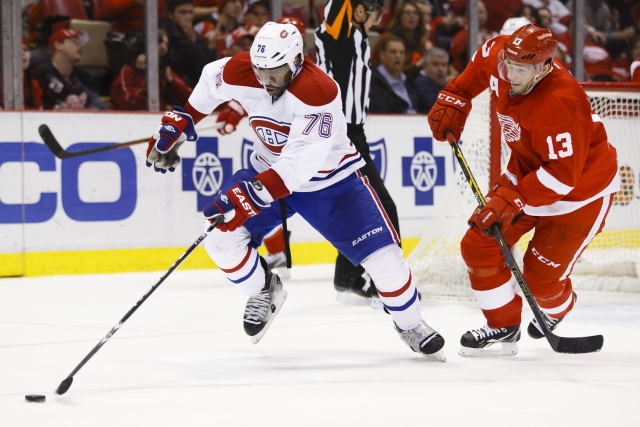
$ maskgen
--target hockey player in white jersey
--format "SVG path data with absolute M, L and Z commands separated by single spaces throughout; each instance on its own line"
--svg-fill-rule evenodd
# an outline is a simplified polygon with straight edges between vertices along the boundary
M 257 251 L 263 236 L 281 223 L 279 199 L 285 198 L 288 216 L 298 213 L 356 265 L 362 264 L 378 288 L 381 300 L 393 319 L 395 328 L 401 338 L 412 350 L 436 360 L 445 360 L 441 351 L 445 339 L 422 320 L 418 294 L 398 243 L 397 235 L 374 191 L 358 170 L 365 162 L 346 136 L 346 127 L 338 84 L 311 62 L 304 62 L 302 36 L 293 24 L 266 23 L 257 34 L 250 51 L 207 64 L 186 106 L 166 113 L 158 130 L 150 140 L 147 155 L 147 165 L 161 172 L 171 171 L 179 164 L 178 147 L 184 142 L 197 140 L 194 124 L 209 114 L 221 103 L 233 99 L 242 105 L 257 136 L 250 168 L 236 172 L 204 210 L 204 215 L 210 220 L 224 214 L 224 222 L 205 239 L 205 247 L 209 255 L 234 285 L 248 297 L 244 315 L 244 330 L 256 344 L 268 329 L 285 301 L 286 293 L 277 275 L 270 272 Z

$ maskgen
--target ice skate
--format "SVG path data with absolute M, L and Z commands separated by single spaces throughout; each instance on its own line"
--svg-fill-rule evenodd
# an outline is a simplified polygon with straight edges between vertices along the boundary
M 270 253 L 263 256 L 270 270 L 277 270 L 277 273 L 280 279 L 290 279 L 290 269 L 287 268 L 287 264 L 286 255 L 284 251 L 283 251 L 271 254 Z
M 459 351 L 459 356 L 470 357 L 510 356 L 518 354 L 517 342 L 521 337 L 520 325 L 516 325 L 496 329 L 486 326 L 466 332 L 460 339 L 461 347 Z M 501 343 L 502 349 L 493 348 L 489 350 L 485 348 L 497 343 Z
M 446 358 L 442 350 L 441 350 L 445 342 L 444 338 L 437 332 L 422 320 L 418 326 L 409 330 L 402 330 L 394 323 L 395 328 L 401 338 L 413 351 L 421 354 L 431 360 L 445 362 Z
M 277 274 L 268 271 L 266 278 L 266 283 L 260 293 L 249 298 L 246 304 L 243 321 L 245 331 L 251 338 L 252 344 L 257 344 L 264 335 L 279 312 L 286 299 L 287 295 Z
M 529 336 L 534 339 L 540 339 L 545 336 L 541 329 L 540 330 L 539 323 L 535 317 L 529 324 L 527 330 Z M 545 322 L 550 331 L 553 331 L 558 325 L 566 316 L 566 315 L 559 319 L 553 318 L 548 315 L 542 310 L 542 315 Z M 573 291 L 574 305 L 577 303 L 577 295 Z
M 334 283 L 334 287 L 337 291 L 336 296 L 336 300 L 342 303 L 353 305 L 369 305 L 375 309 L 382 309 L 383 305 L 379 298 L 378 292 L 373 282 L 366 272 L 363 276 L 359 276 L 356 280 L 352 280 L 347 282 Z

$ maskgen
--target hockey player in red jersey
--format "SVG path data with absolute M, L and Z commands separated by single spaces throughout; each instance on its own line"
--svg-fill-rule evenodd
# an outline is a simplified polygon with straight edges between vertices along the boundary
M 576 80 L 554 60 L 557 43 L 551 31 L 530 24 L 516 30 L 512 35 L 495 37 L 479 48 L 463 73 L 454 79 L 441 91 L 428 119 L 435 138 L 445 142 L 450 131 L 458 141 L 471 107 L 470 100 L 486 89 L 490 90 L 504 138 L 512 151 L 506 171 L 488 194 L 486 207 L 474 211 L 469 221 L 470 226 L 461 243 L 461 254 L 468 268 L 470 281 L 479 305 L 487 321 L 487 325 L 467 332 L 462 337 L 460 354 L 464 356 L 516 354 L 520 331 L 522 300 L 514 291 L 515 281 L 494 238 L 488 231 L 493 223 L 499 222 L 506 242 L 513 246 L 527 231 L 536 230 L 524 256 L 523 276 L 542 311 L 548 327 L 553 330 L 572 309 L 576 300 L 569 276 L 578 257 L 604 225 L 614 194 L 620 186 L 615 148 L 609 143 L 605 129 L 599 117 L 592 110 L 587 96 Z M 528 326 L 528 334 L 535 339 L 544 337 L 535 319 Z M 502 343 L 502 349 L 482 350 L 494 343 Z
M 183 142 L 197 140 L 194 124 L 209 114 L 222 102 L 235 99 L 248 114 L 249 122 L 257 136 L 249 168 L 238 171 L 223 186 L 211 203 L 204 208 L 204 216 L 211 220 L 223 214 L 225 220 L 204 241 L 207 252 L 231 282 L 248 297 L 244 315 L 244 330 L 257 344 L 274 320 L 286 298 L 286 293 L 278 276 L 270 271 L 256 250 L 264 236 L 281 222 L 279 199 L 284 198 L 288 217 L 297 212 L 356 265 L 361 263 L 376 282 L 381 300 L 391 315 L 400 338 L 415 352 L 443 361 L 442 349 L 445 340 L 422 320 L 418 293 L 398 244 L 398 237 L 375 192 L 358 170 L 365 162 L 347 137 L 340 93 L 337 83 L 315 65 L 304 61 L 302 35 L 293 24 L 266 23 L 257 34 L 250 51 L 216 61 L 207 65 L 187 104 L 165 114 L 160 127 L 149 142 L 147 162 L 161 172 L 174 169 L 179 162 L 178 148 Z

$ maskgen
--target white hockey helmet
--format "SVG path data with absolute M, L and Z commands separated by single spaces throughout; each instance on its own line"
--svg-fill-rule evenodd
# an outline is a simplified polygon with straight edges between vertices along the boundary
M 505 21 L 501 30 L 500 31 L 500 35 L 510 35 L 514 33 L 518 29 L 532 22 L 526 17 L 513 17 L 515 18 L 510 18 Z
M 250 50 L 251 62 L 259 82 L 264 86 L 268 85 L 278 87 L 286 86 L 300 71 L 304 60 L 303 47 L 303 37 L 296 26 L 288 23 L 283 24 L 268 21 L 256 35 Z M 286 79 L 289 69 L 292 73 L 290 79 Z

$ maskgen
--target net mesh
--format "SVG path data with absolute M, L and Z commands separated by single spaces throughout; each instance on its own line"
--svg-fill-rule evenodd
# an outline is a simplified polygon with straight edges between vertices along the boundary
M 586 289 L 640 292 L 640 178 L 640 144 L 637 139 L 640 129 L 640 93 L 592 90 L 587 90 L 593 108 L 605 125 L 610 142 L 617 148 L 621 179 L 621 189 L 616 195 L 603 232 L 595 238 L 576 263 L 571 277 L 575 288 Z M 452 179 L 448 179 L 444 200 L 438 200 L 439 207 L 433 218 L 428 220 L 423 235 L 408 260 L 418 287 L 424 295 L 435 297 L 473 299 L 465 264 L 460 255 L 460 242 L 468 227 L 467 220 L 477 204 L 472 192 L 456 161 L 451 157 Z M 487 91 L 473 99 L 473 107 L 460 142 L 461 149 L 482 191 L 486 194 L 489 184 L 490 144 L 490 97 Z M 514 249 L 514 254 L 521 265 L 523 253 L 532 234 L 524 235 Z M 503 138 L 500 155 L 501 171 L 505 170 L 510 151 Z

